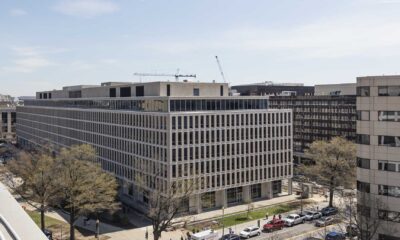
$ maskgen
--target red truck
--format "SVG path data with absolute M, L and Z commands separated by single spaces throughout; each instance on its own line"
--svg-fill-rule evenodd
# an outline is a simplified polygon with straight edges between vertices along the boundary
M 279 219 L 274 219 L 270 221 L 263 226 L 263 230 L 267 232 L 271 232 L 277 230 L 281 230 L 284 226 L 285 224 L 283 220 Z

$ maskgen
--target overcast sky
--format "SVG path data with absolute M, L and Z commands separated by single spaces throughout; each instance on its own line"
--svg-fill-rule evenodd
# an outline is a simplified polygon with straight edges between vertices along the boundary
M 32 95 L 39 90 L 59 89 L 63 86 L 82 84 L 96 84 L 107 81 L 140 81 L 138 77 L 133 77 L 133 72 L 175 73 L 179 67 L 181 73 L 197 74 L 200 81 L 222 81 L 214 56 L 219 55 L 227 80 L 231 85 L 266 81 L 304 83 L 308 85 L 328 83 L 355 82 L 356 76 L 400 74 L 400 0 L 239 0 L 46 0 L 0 0 L 0 93 L 17 96 Z M 144 80 L 165 80 L 167 78 L 145 78 Z

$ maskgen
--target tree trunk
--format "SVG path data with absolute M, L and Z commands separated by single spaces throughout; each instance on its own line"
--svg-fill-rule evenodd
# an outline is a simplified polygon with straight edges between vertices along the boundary
M 69 221 L 70 229 L 70 240 L 75 240 L 74 223 L 75 214 L 73 210 L 74 209 L 71 209 Z
M 334 177 L 332 176 L 330 180 L 330 184 L 329 189 L 330 190 L 329 197 L 329 207 L 333 207 L 333 203 L 334 189 Z
M 161 234 L 157 231 L 153 231 L 154 240 L 160 240 L 158 239 L 162 236 L 160 236 Z
M 44 231 L 45 227 L 45 213 L 44 204 L 41 204 L 40 209 L 41 225 L 41 230 Z

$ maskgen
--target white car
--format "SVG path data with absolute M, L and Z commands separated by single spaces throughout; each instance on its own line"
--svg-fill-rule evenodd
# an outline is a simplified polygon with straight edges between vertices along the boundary
M 305 214 L 305 219 L 308 221 L 315 220 L 313 219 L 318 219 L 322 217 L 322 214 L 320 212 L 310 211 L 306 211 L 304 212 Z
M 253 227 L 248 227 L 244 229 L 244 230 L 239 233 L 240 237 L 245 238 L 249 238 L 255 236 L 259 236 L 261 233 L 260 228 L 256 226 L 251 226 Z
M 301 216 L 297 214 L 291 214 L 287 216 L 284 220 L 286 226 L 290 227 L 298 224 L 306 222 L 305 221 L 305 216 Z

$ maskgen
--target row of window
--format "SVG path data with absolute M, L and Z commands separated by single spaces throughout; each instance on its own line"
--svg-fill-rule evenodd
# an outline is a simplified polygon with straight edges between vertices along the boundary
M 267 138 L 274 138 L 276 137 L 287 138 L 291 136 L 291 131 L 290 126 L 286 127 L 281 126 L 279 127 L 249 128 L 229 129 L 205 131 L 185 132 L 172 132 L 172 145 L 183 145 L 192 144 L 215 143 L 227 141 L 240 141 L 259 140 Z
M 400 147 L 400 137 L 396 136 L 378 136 L 378 145 L 381 146 L 396 147 Z M 362 144 L 369 145 L 370 143 L 370 136 L 366 134 L 357 134 L 356 141 L 357 144 Z
M 378 96 L 400 96 L 400 86 L 379 86 L 378 89 Z M 360 86 L 362 87 L 357 87 L 356 92 L 357 92 L 357 96 L 370 96 L 370 87 L 368 86 Z
M 379 219 L 386 221 L 397 222 L 395 223 L 400 223 L 400 212 L 384 210 L 379 209 L 378 212 Z
M 379 160 L 378 163 L 378 170 L 385 171 L 396 172 L 400 172 L 400 162 L 396 162 L 385 160 Z M 362 158 L 357 157 L 357 165 L 359 168 L 370 169 L 370 159 Z
M 396 186 L 380 185 L 378 185 L 378 194 L 380 195 L 393 197 L 400 198 L 400 187 Z
M 378 121 L 396 121 L 396 122 L 400 121 L 400 111 L 379 111 L 378 114 Z M 362 121 L 369 121 L 370 119 L 370 111 L 357 111 L 357 120 Z
M 242 126 L 269 124 L 287 123 L 291 123 L 291 114 L 288 112 L 280 113 L 248 114 L 222 115 L 181 116 L 173 116 L 171 124 L 172 124 L 172 129 L 184 129 L 217 127 Z
M 264 98 L 233 98 L 231 99 L 188 99 L 184 100 L 172 99 L 169 101 L 170 107 L 170 112 L 195 111 L 214 111 L 223 110 L 221 111 L 230 110 L 247 110 L 264 109 L 268 109 L 268 99 Z

